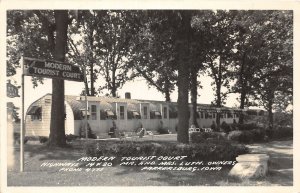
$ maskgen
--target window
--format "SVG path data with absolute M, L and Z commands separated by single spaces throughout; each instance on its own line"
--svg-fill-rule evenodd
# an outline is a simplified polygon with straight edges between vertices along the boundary
M 111 120 L 117 119 L 116 114 L 115 116 L 115 112 L 111 111 L 113 110 L 107 109 L 105 110 L 100 110 L 100 119 L 102 120 L 113 119 Z
M 227 113 L 227 117 L 229 118 L 233 118 L 233 114 L 231 113 Z
M 206 111 L 205 115 L 205 119 L 208 119 L 208 113 Z
M 33 106 L 28 110 L 27 115 L 31 115 L 31 118 L 32 122 L 34 120 L 42 120 L 42 108 L 38 106 Z
M 143 108 L 143 118 L 146 119 L 148 118 L 148 114 L 147 107 L 145 105 Z
M 134 111 L 128 111 L 127 114 L 127 119 L 141 119 L 141 117 L 139 113 L 140 112 Z
M 120 119 L 125 119 L 125 107 L 124 106 L 120 106 Z
M 150 114 L 150 119 L 161 119 L 162 117 L 160 112 L 158 111 L 151 111 Z
M 214 112 L 213 114 L 213 118 L 216 118 L 216 114 Z
M 91 120 L 97 120 L 97 106 L 95 105 L 91 105 Z
M 204 117 L 203 112 L 201 112 L 201 119 L 205 118 Z
M 163 107 L 163 115 L 164 119 L 167 119 L 167 107 Z

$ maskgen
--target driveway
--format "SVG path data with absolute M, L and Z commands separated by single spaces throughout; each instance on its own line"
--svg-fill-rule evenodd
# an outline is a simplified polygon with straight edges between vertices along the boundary
M 267 143 L 255 144 L 247 145 L 250 149 L 251 153 L 265 153 L 269 155 L 270 156 L 269 165 L 269 171 L 267 176 L 267 180 L 273 184 L 292 186 L 293 184 L 293 142 L 292 140 L 288 140 L 286 141 L 274 141 Z

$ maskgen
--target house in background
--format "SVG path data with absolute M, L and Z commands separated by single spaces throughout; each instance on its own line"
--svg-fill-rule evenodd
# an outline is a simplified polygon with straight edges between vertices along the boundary
M 93 133 L 100 137 L 108 137 L 108 132 L 114 120 L 120 132 L 133 132 L 142 126 L 148 130 L 156 131 L 159 128 L 165 128 L 175 134 L 175 129 L 178 122 L 177 115 L 177 103 L 160 101 L 143 100 L 131 99 L 130 93 L 126 93 L 124 98 L 100 97 L 87 96 L 88 107 L 88 111 L 87 115 L 89 124 Z M 26 113 L 25 124 L 25 136 L 49 136 L 50 130 L 51 108 L 51 94 L 46 94 L 46 95 L 37 100 L 30 105 Z M 84 124 L 85 108 L 85 96 L 77 96 L 65 95 L 65 113 L 60 116 L 65 116 L 65 133 L 68 134 L 79 135 L 79 133 Z M 218 109 L 207 104 L 198 104 L 197 110 L 198 114 L 197 121 L 200 127 L 209 128 L 214 120 L 215 122 L 217 111 L 221 116 L 221 122 L 232 123 L 234 119 L 238 119 L 240 110 L 226 107 L 223 107 Z

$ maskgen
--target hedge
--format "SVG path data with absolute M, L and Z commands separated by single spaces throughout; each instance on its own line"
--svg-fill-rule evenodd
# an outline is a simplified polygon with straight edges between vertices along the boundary
M 162 143 L 146 142 L 134 142 L 126 143 L 116 142 L 112 144 L 108 143 L 101 143 L 101 142 L 90 144 L 85 147 L 87 157 L 88 156 L 96 157 L 103 156 L 113 156 L 117 157 L 138 156 L 154 156 L 152 155 L 161 156 L 188 156 L 186 160 L 191 161 L 220 161 L 224 160 L 228 161 L 232 160 L 233 162 L 238 155 L 247 153 L 249 152 L 248 148 L 243 145 L 233 145 L 228 142 L 222 141 L 212 143 L 211 142 L 188 144 Z
M 230 140 L 236 141 L 242 143 L 262 142 L 266 140 L 266 133 L 264 129 L 253 129 L 251 130 L 244 130 L 242 131 L 238 130 L 229 132 L 228 136 L 226 137 Z
M 192 134 L 191 132 L 190 139 L 192 143 L 204 143 L 209 140 L 211 141 L 214 140 L 225 140 L 225 136 L 224 134 L 226 133 L 216 132 L 193 132 Z

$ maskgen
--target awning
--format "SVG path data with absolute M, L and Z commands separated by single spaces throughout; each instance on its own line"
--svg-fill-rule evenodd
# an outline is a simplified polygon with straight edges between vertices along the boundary
M 86 109 L 81 109 L 82 115 L 83 116 L 85 116 L 87 114 L 89 116 L 90 116 L 90 112 L 85 110 Z
M 28 110 L 27 115 L 39 115 L 41 112 L 41 107 L 37 106 L 33 106 Z
M 140 116 L 140 114 L 136 111 L 131 112 L 133 113 L 133 116 Z
M 110 110 L 106 110 L 107 116 L 115 116 L 114 112 Z
M 161 113 L 157 111 L 155 111 L 155 116 L 161 116 Z

